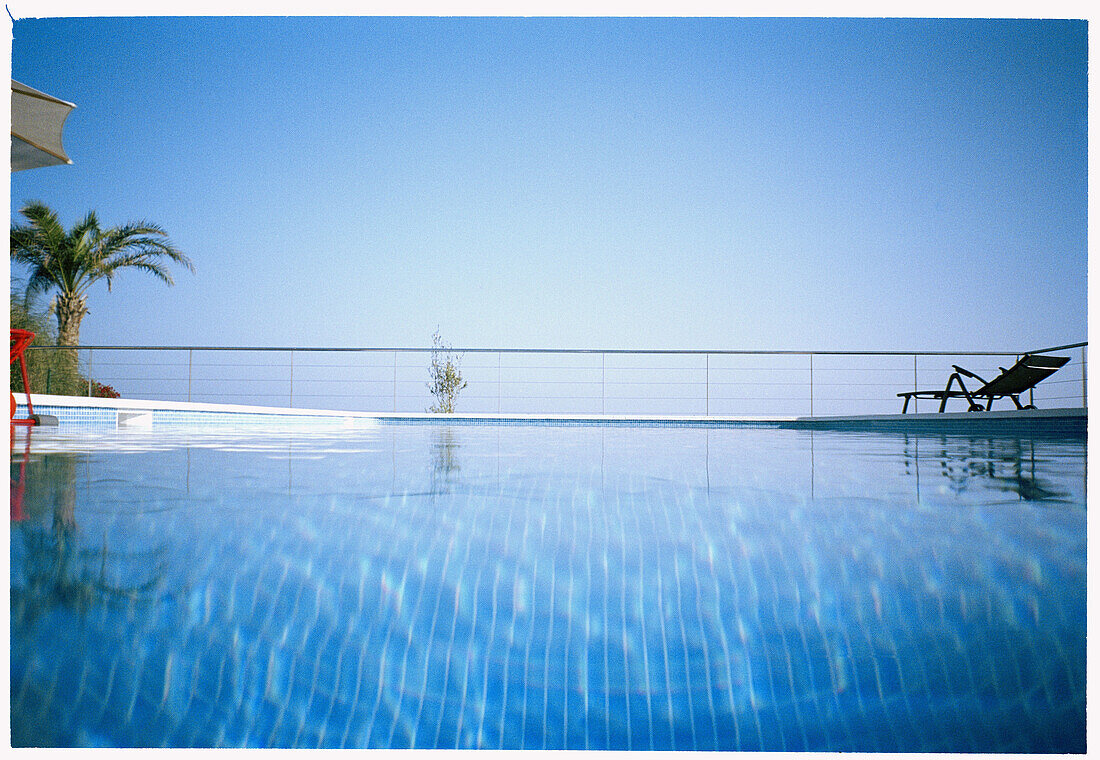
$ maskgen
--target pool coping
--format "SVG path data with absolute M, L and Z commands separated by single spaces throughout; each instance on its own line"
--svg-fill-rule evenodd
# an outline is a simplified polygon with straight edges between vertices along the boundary
M 424 424 L 495 425 L 538 424 L 549 425 L 708 426 L 772 427 L 803 429 L 864 430 L 915 430 L 926 429 L 1051 428 L 1084 432 L 1087 427 L 1088 407 L 967 412 L 824 416 L 623 415 L 601 414 L 541 414 L 487 413 L 369 412 L 133 399 L 114 399 L 32 394 L 36 412 L 56 416 L 62 425 L 89 423 L 122 427 L 147 427 L 164 424 L 326 423 L 345 425 L 391 423 Z M 26 417 L 26 395 L 16 392 L 17 417 Z

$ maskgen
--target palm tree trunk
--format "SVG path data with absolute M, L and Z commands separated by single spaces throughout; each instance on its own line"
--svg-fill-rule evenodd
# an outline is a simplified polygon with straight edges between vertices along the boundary
M 72 349 L 62 348 L 57 358 L 58 368 L 62 377 L 62 388 L 59 392 L 66 395 L 83 395 L 83 386 L 79 371 L 78 353 L 75 349 L 79 344 L 80 323 L 87 311 L 85 298 L 74 294 L 61 293 L 56 297 L 55 306 L 58 329 L 58 345 L 64 347 L 72 347 Z
M 57 296 L 55 304 L 58 329 L 58 344 L 62 346 L 79 346 L 79 335 L 81 319 L 87 314 L 86 299 L 78 295 L 63 293 Z

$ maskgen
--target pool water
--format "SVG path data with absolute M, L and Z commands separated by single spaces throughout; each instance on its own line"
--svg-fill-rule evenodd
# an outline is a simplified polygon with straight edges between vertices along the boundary
M 341 430 L 16 430 L 11 469 L 11 716 L 13 745 L 87 746 L 442 747 L 581 749 L 1076 752 L 1085 750 L 1086 570 L 1085 440 L 1077 438 L 818 432 L 751 428 L 394 425 Z

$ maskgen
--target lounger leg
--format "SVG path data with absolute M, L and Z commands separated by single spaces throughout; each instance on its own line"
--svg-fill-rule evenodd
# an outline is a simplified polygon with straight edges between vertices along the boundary
M 905 414 L 907 412 L 907 408 L 911 397 L 909 396 L 904 396 L 903 412 L 901 413 Z
M 976 402 L 967 389 L 966 389 L 960 377 L 959 384 L 968 403 L 968 407 L 967 411 L 971 412 L 973 411 L 981 411 L 981 405 Z M 991 398 L 990 403 L 993 402 Z
M 969 397 L 960 375 L 956 372 L 949 377 L 939 409 L 940 414 L 944 412 L 948 398 L 950 397 L 951 388 L 953 383 L 957 381 L 964 394 L 966 394 L 969 400 Z
M 968 404 L 968 411 L 974 411 L 981 410 L 980 405 L 976 403 L 971 395 L 965 386 L 960 373 L 956 372 L 950 376 L 942 398 L 939 410 L 940 413 L 944 412 L 948 398 L 951 396 L 951 390 L 953 383 L 957 382 L 960 389 Z

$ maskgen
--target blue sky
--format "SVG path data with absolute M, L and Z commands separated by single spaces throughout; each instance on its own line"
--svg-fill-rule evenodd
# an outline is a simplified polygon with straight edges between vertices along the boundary
M 93 290 L 82 329 L 84 344 L 372 346 L 428 345 L 436 325 L 454 346 L 842 350 L 1018 350 L 1087 339 L 1087 29 L 1083 21 L 702 19 L 54 18 L 15 21 L 12 77 L 78 105 L 66 125 L 65 146 L 75 165 L 15 173 L 11 179 L 11 214 L 29 199 L 43 200 L 71 224 L 91 208 L 109 225 L 145 218 L 161 224 L 196 266 L 195 275 L 179 270 L 173 289 L 136 272 Z

